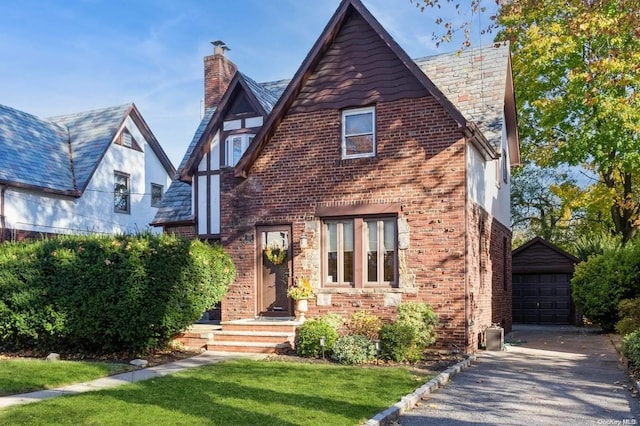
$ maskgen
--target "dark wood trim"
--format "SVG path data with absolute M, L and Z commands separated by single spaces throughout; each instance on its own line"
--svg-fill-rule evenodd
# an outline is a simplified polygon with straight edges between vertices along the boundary
M 221 234 L 212 234 L 209 233 L 205 234 L 197 234 L 197 238 L 201 240 L 216 240 L 214 239 L 220 240 L 221 236 Z
M 206 178 L 206 234 L 210 234 L 212 229 L 211 226 L 211 189 L 212 184 L 210 175 L 207 175 Z M 210 155 L 207 156 L 210 157 Z
M 210 147 L 205 146 L 208 140 L 212 140 L 215 135 L 216 131 L 220 130 L 220 143 L 224 145 L 223 130 L 223 123 L 233 100 L 239 85 L 244 90 L 249 100 L 256 108 L 256 114 L 263 116 L 263 122 L 267 114 L 263 107 L 257 100 L 252 90 L 250 89 L 241 73 L 236 72 L 220 101 L 211 119 L 207 124 L 190 157 L 182 170 L 178 170 L 181 181 L 190 182 L 203 155 L 210 151 Z M 223 161 L 219 162 L 222 166 Z M 223 150 L 221 149 L 221 156 Z
M 392 203 L 388 204 L 371 204 L 328 206 L 316 206 L 315 217 L 327 217 L 354 216 L 377 215 L 396 215 L 400 213 L 402 209 L 402 204 L 398 203 Z
M 160 222 L 152 222 L 151 221 L 150 226 L 156 227 L 160 227 L 161 226 L 166 228 L 167 227 L 191 226 L 195 226 L 195 219 L 191 219 L 189 220 L 176 221 Z
M 518 124 L 516 103 L 513 79 L 511 53 L 508 54 L 507 69 L 507 77 L 504 104 L 504 111 L 507 134 L 507 141 L 509 149 L 510 165 L 512 166 L 519 165 L 521 162 Z
M 548 274 L 561 273 L 574 274 L 574 266 L 566 265 L 527 265 L 525 266 L 512 266 L 512 275 L 515 274 L 521 275 L 532 274 L 536 275 L 539 274 Z

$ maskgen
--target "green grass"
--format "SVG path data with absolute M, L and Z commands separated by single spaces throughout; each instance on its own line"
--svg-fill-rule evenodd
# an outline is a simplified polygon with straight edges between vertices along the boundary
M 66 396 L 28 405 L 9 408 L 0 412 L 0 424 L 7 425 L 246 425 L 355 425 L 385 409 L 422 384 L 428 378 L 416 376 L 404 368 L 371 368 L 349 367 L 327 364 L 311 364 L 261 361 L 229 361 L 187 371 L 173 375 L 110 389 L 72 396 Z
M 66 385 L 90 380 L 133 369 L 133 367 L 125 364 L 119 364 L 100 362 L 61 361 L 51 362 L 40 360 L 19 358 L 21 359 L 14 359 L 0 360 L 0 396 L 49 389 Z

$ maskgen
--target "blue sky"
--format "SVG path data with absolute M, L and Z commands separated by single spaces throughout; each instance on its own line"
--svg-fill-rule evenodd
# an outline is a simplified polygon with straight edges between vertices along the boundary
M 0 103 L 42 117 L 64 114 L 134 102 L 174 164 L 179 163 L 200 120 L 200 106 L 203 95 L 203 57 L 214 52 L 210 41 L 221 39 L 232 49 L 227 55 L 246 74 L 260 82 L 291 78 L 339 4 L 339 0 L 49 0 L 3 0 L 0 4 Z M 408 53 L 413 58 L 456 50 L 460 45 L 457 41 L 437 48 L 431 37 L 437 16 L 450 16 L 457 20 L 465 19 L 450 8 L 420 12 L 410 0 L 362 0 L 365 5 Z M 477 34 L 475 43 L 491 43 L 490 34 L 479 40 Z M 488 12 L 480 18 L 488 22 Z M 489 8 L 495 1 L 485 0 Z

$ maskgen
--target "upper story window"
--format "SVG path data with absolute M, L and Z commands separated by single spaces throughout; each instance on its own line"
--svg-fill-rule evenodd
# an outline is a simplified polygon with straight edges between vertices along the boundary
M 225 144 L 225 164 L 229 166 L 235 166 L 238 162 L 243 154 L 254 139 L 255 135 L 251 134 L 238 134 L 227 137 Z
M 504 184 L 508 183 L 508 174 L 509 174 L 507 158 L 507 153 L 505 149 L 502 149 L 501 168 L 502 166 L 502 177 Z
M 375 107 L 362 108 L 346 110 L 342 111 L 342 159 L 368 157 L 376 156 L 375 114 Z
M 124 128 L 117 138 L 115 143 L 122 146 L 140 151 L 142 151 L 135 139 L 131 134 L 127 128 Z
M 323 255 L 324 285 L 331 286 L 370 287 L 397 286 L 397 217 L 365 217 L 325 220 L 323 226 Z
M 151 184 L 151 206 L 154 207 L 159 207 L 162 200 L 163 194 L 163 186 L 158 184 L 152 183 Z
M 130 213 L 130 175 L 120 172 L 114 172 L 114 211 L 118 213 Z

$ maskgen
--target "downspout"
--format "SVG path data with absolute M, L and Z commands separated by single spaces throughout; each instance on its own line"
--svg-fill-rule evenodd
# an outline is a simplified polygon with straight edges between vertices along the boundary
M 6 227 L 5 214 L 5 199 L 6 185 L 0 186 L 0 243 L 5 242 Z
M 464 206 L 464 223 L 465 235 L 464 242 L 465 246 L 464 267 L 464 315 L 465 333 L 464 352 L 466 352 L 469 345 L 469 329 L 471 325 L 469 319 L 469 268 L 469 231 L 468 233 L 469 217 L 468 211 L 469 205 L 469 198 L 468 189 L 469 169 L 469 149 L 467 140 L 465 137 L 465 154 L 464 159 L 465 163 L 464 167 L 465 171 L 464 175 L 465 187 L 465 192 L 464 197 L 465 201 Z

